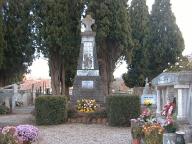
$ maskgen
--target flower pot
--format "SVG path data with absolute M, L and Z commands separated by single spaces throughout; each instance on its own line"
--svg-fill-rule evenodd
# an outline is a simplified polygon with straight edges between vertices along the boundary
M 164 133 L 163 136 L 163 144 L 175 144 L 176 140 L 176 134 L 174 133 Z
M 132 144 L 140 144 L 140 139 L 133 139 L 132 142 Z
M 31 142 L 25 141 L 23 141 L 23 144 L 31 144 Z

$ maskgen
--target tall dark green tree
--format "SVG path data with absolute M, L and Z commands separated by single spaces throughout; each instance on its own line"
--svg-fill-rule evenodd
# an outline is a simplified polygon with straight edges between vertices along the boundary
M 33 42 L 32 37 L 32 32 L 31 34 L 32 27 L 30 11 L 31 7 L 31 1 L 29 0 L 4 0 L 2 9 L 3 11 L 3 38 L 5 43 L 3 52 L 4 54 L 2 67 L 0 69 L 0 85 L 5 85 L 11 83 L 15 81 L 20 81 L 23 76 L 24 73 L 28 72 L 28 68 L 32 63 L 34 57 L 33 55 L 35 51 L 35 49 L 32 45 Z
M 131 50 L 132 48 L 132 41 L 129 22 L 128 11 L 127 0 L 89 0 L 88 3 L 88 9 L 87 13 L 91 15 L 95 20 L 96 21 L 95 26 L 96 36 L 98 60 L 99 63 L 100 73 L 102 80 L 104 89 L 104 93 L 107 97 L 111 92 L 111 84 L 113 80 L 113 73 L 115 68 L 115 64 L 117 61 L 122 55 L 127 56 Z
M 131 5 L 129 8 L 130 21 L 132 32 L 132 36 L 134 44 L 134 47 L 132 52 L 132 56 L 131 63 L 128 64 L 128 72 L 123 75 L 123 77 L 125 84 L 129 87 L 140 86 L 144 86 L 145 82 L 145 78 L 147 77 L 147 73 L 148 69 L 147 68 L 148 64 L 147 49 L 147 44 L 146 46 L 148 36 L 149 34 L 149 15 L 148 8 L 146 4 L 146 0 L 132 0 Z
M 171 7 L 170 0 L 155 0 L 155 2 L 153 6 L 152 5 L 152 10 L 150 20 L 150 29 L 149 50 L 148 54 L 149 60 L 149 65 L 148 69 L 150 70 L 149 73 L 149 78 L 151 79 L 158 75 L 159 74 L 165 69 L 168 67 L 168 63 L 173 64 L 177 61 L 177 57 L 180 57 L 184 48 L 184 41 L 182 37 L 182 35 L 176 23 L 176 19 L 171 9 Z
M 74 75 L 70 75 L 65 73 L 73 72 L 76 66 L 77 61 L 80 47 L 80 29 L 81 27 L 80 22 L 81 16 L 83 9 L 82 1 L 78 0 L 51 0 L 53 1 L 47 0 L 40 0 L 34 1 L 34 15 L 36 15 L 36 22 L 37 26 L 36 31 L 39 39 L 37 39 L 37 45 L 39 46 L 39 50 L 49 59 L 49 65 L 52 87 L 52 93 L 56 95 L 65 94 L 65 87 L 70 85 L 70 81 L 74 78 Z M 67 80 L 65 80 L 66 76 L 69 76 Z
M 3 0 L 0 0 L 0 69 L 3 62 L 3 54 L 4 44 L 3 31 L 3 22 L 2 9 Z

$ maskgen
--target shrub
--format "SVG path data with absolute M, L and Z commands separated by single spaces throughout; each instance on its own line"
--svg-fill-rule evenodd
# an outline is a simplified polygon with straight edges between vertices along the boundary
M 117 96 L 113 96 L 107 97 L 106 102 L 107 110 L 107 114 L 109 125 L 114 126 L 130 126 L 130 120 L 134 118 L 137 118 L 140 114 L 140 97 L 138 96 L 124 96 L 118 95 L 120 96 L 115 95 Z
M 11 113 L 10 112 L 9 108 L 3 105 L 0 105 L 0 115 L 5 114 Z
M 60 124 L 67 121 L 67 101 L 66 97 L 62 96 L 41 96 L 37 98 L 36 97 L 35 104 L 36 122 L 39 125 L 45 125 Z
M 106 112 L 103 108 L 103 110 L 100 110 L 93 113 L 90 113 L 89 115 L 94 118 L 106 118 L 107 116 Z

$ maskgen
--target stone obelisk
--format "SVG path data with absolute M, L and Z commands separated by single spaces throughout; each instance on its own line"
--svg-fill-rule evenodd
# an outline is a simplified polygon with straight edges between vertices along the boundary
M 95 22 L 94 18 L 93 20 L 90 15 L 87 15 L 82 21 L 82 22 L 85 26 L 85 31 L 81 33 L 81 44 L 79 57 L 78 62 L 77 71 L 73 87 L 73 93 L 71 99 L 71 103 L 75 104 L 77 100 L 84 99 L 95 99 L 97 103 L 103 104 L 104 102 L 104 98 L 103 89 L 99 72 L 99 68 L 97 58 L 96 46 L 95 39 L 96 33 L 92 31 L 91 25 L 92 26 Z

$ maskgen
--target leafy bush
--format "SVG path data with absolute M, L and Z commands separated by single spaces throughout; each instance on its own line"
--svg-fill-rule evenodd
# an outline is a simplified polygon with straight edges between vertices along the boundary
M 97 118 L 107 118 L 107 115 L 105 110 L 103 109 L 104 110 L 100 110 L 90 113 L 87 114 L 87 117 L 92 118 L 90 119 Z
M 0 105 L 0 115 L 5 114 L 11 113 L 10 112 L 9 108 L 3 105 Z
M 76 116 L 77 114 L 77 110 L 76 110 L 72 108 L 68 108 L 68 118 L 72 118 Z
M 118 95 L 120 96 L 113 96 L 107 97 L 107 104 L 106 102 L 107 108 L 107 114 L 109 125 L 114 126 L 130 126 L 130 120 L 134 118 L 137 118 L 140 114 L 140 97 L 138 96 L 124 96 Z
M 45 125 L 60 124 L 67 121 L 67 101 L 66 97 L 62 96 L 41 96 L 37 98 L 36 97 L 35 104 L 36 122 L 39 125 Z

